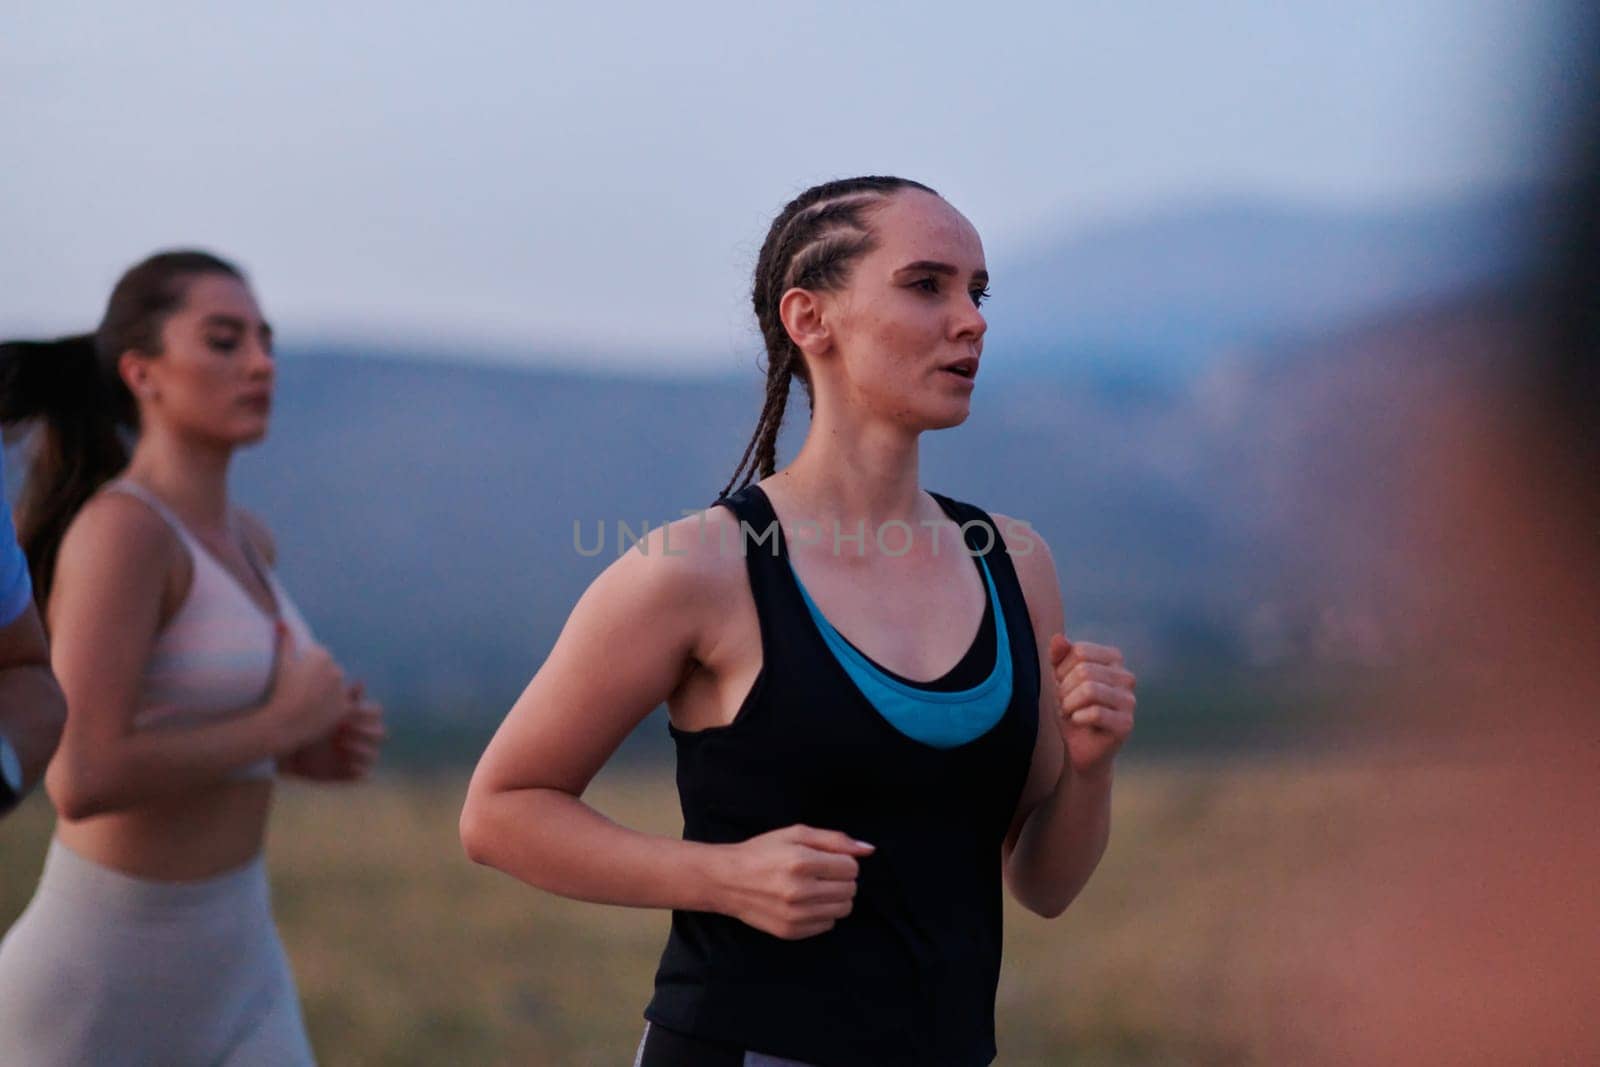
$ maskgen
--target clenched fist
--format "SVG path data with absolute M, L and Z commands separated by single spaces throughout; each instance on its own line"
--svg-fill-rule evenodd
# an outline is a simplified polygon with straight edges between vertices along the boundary
M 1108 770 L 1115 755 L 1132 730 L 1134 723 L 1136 677 L 1125 668 L 1120 650 L 1110 646 L 1071 641 L 1060 633 L 1051 637 L 1049 650 L 1059 698 L 1059 723 L 1071 766 L 1077 772 L 1091 775 Z

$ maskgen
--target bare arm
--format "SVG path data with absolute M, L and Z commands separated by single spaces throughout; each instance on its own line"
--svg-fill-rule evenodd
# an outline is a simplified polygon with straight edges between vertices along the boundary
M 819 933 L 848 912 L 855 890 L 856 858 L 871 851 L 834 831 L 792 826 L 736 845 L 711 845 L 642 833 L 614 823 L 579 799 L 589 782 L 630 731 L 674 691 L 700 649 L 707 619 L 715 615 L 733 580 L 744 583 L 744 560 L 716 558 L 714 530 L 702 543 L 697 519 L 671 525 L 674 556 L 663 555 L 660 529 L 647 540 L 648 555 L 632 549 L 603 572 L 578 601 L 554 647 L 492 740 L 473 775 L 461 819 L 461 835 L 468 857 L 559 895 L 606 904 L 723 912 L 786 938 Z
M 707 584 L 693 560 L 662 555 L 658 537 L 650 538 L 648 555 L 632 549 L 609 566 L 579 599 L 550 654 L 509 713 L 474 771 L 461 820 L 461 834 L 468 856 L 536 886 L 569 897 L 610 904 L 707 910 L 712 906 L 709 846 L 637 832 L 612 822 L 579 799 L 589 782 L 630 731 L 671 693 L 690 664 Z M 674 528 L 674 552 L 683 539 Z
M 299 743 L 307 730 L 331 722 L 341 708 L 338 672 L 325 652 L 315 647 L 280 657 L 270 697 L 258 708 L 215 723 L 179 728 L 139 731 L 132 727 L 142 676 L 160 624 L 164 588 L 182 550 L 165 524 L 140 502 L 113 493 L 92 499 L 69 528 L 61 548 L 50 606 L 53 663 L 69 709 L 61 745 L 48 771 L 46 785 L 61 815 L 72 820 L 132 806 L 147 800 L 219 782 L 233 771 Z
M 0 629 L 0 732 L 15 749 L 22 764 L 24 787 L 30 787 L 38 781 L 59 743 L 66 712 L 63 696 L 50 667 L 48 645 L 36 610 L 31 604 L 11 623 Z
M 1072 727 L 1063 720 L 1062 700 L 1052 659 L 1052 636 L 1064 633 L 1064 615 L 1056 567 L 1046 542 L 1033 531 L 1013 535 L 1012 521 L 996 514 L 995 518 L 1006 535 L 1031 616 L 1040 666 L 1039 732 L 1029 777 L 1002 852 L 1002 872 L 1015 900 L 1045 918 L 1060 915 L 1086 884 L 1101 859 L 1110 838 L 1111 761 L 1105 760 L 1103 772 L 1085 773 L 1074 768 L 1064 738 Z

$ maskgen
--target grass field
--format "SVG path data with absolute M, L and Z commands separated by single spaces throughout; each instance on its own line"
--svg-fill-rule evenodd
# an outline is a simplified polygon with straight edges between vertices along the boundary
M 464 776 L 388 777 L 348 790 L 286 786 L 280 795 L 269 852 L 277 915 L 298 977 L 315 1046 L 324 1064 L 623 1064 L 630 1063 L 668 915 L 580 904 L 554 898 L 466 861 L 455 837 Z M 1430 778 L 1305 762 L 1132 765 L 1119 770 L 1111 850 L 1088 888 L 1063 917 L 1049 922 L 1010 906 L 998 1014 L 1001 1065 L 1265 1063 L 1285 1021 L 1283 998 L 1300 995 L 1282 983 L 1294 938 L 1280 922 L 1286 900 L 1314 907 L 1317 893 L 1337 891 L 1337 871 L 1364 828 L 1346 815 L 1380 792 L 1411 790 L 1410 820 L 1447 819 L 1447 796 Z M 32 891 L 50 830 L 51 811 L 37 795 L 0 827 L 0 929 L 10 924 Z M 681 830 L 669 772 L 608 769 L 587 799 L 624 824 L 674 835 Z

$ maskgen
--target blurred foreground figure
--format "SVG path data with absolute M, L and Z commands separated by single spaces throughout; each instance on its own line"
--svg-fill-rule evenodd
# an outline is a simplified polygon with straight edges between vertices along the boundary
M 1257 1036 L 1267 1062 L 1366 1064 L 1600 1064 L 1600 804 L 1600 303 L 1600 183 L 1591 124 L 1585 170 L 1547 220 L 1548 268 L 1526 292 L 1455 310 L 1453 318 L 1470 323 L 1471 343 L 1415 355 L 1451 365 L 1450 386 L 1396 412 L 1407 427 L 1404 450 L 1386 459 L 1383 521 L 1395 537 L 1392 555 L 1370 568 L 1406 577 L 1382 590 L 1397 620 L 1396 662 L 1404 676 L 1368 707 L 1350 709 L 1350 740 L 1378 758 L 1380 788 L 1337 819 L 1357 828 L 1354 847 L 1319 873 L 1283 876 L 1284 914 L 1261 918 L 1273 932 L 1262 978 L 1276 989 Z

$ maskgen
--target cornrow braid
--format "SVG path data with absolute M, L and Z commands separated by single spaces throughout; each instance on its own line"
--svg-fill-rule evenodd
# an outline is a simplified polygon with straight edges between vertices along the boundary
M 758 478 L 770 476 L 776 468 L 776 445 L 793 377 L 800 378 L 809 403 L 814 403 L 811 380 L 803 358 L 780 319 L 779 304 L 784 294 L 795 287 L 827 292 L 845 284 L 854 261 L 871 250 L 876 239 L 867 223 L 867 212 L 895 193 L 910 187 L 938 195 L 927 186 L 912 180 L 889 176 L 867 176 L 826 182 L 812 187 L 788 203 L 771 224 L 756 263 L 752 289 L 752 303 L 767 355 L 766 395 L 757 426 L 721 496 Z

